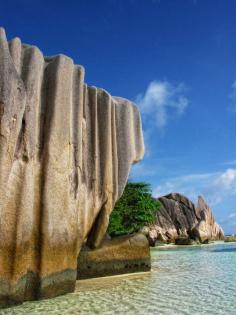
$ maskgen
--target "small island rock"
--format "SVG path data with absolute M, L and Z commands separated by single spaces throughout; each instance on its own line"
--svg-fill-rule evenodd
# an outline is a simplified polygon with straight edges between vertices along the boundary
M 162 205 L 156 214 L 155 222 L 148 227 L 149 229 L 148 239 L 151 246 L 155 245 L 156 241 L 161 241 L 164 243 L 187 243 L 191 244 L 191 240 L 203 243 L 208 243 L 209 241 L 220 240 L 224 240 L 224 231 L 215 221 L 211 208 L 207 204 L 204 199 L 200 196 L 196 205 L 186 197 L 178 193 L 172 193 L 159 198 L 158 199 Z

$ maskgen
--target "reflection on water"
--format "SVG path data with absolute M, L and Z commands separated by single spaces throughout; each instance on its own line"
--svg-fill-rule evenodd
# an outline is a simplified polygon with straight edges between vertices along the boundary
M 0 314 L 13 315 L 30 314 L 56 315 L 91 314 L 101 314 L 105 315 L 114 314 L 136 314 L 134 315 L 156 314 L 177 315 L 181 314 L 195 315 L 199 314 L 216 315 L 236 315 L 236 245 L 232 244 L 217 244 L 194 247 L 183 247 L 163 249 L 152 249 L 152 272 L 138 275 L 89 280 L 78 282 L 76 292 L 53 299 L 33 302 L 27 302 L 20 306 L 0 311 Z
M 214 252 L 236 252 L 236 247 L 232 247 L 230 248 L 226 248 L 216 249 L 212 251 Z

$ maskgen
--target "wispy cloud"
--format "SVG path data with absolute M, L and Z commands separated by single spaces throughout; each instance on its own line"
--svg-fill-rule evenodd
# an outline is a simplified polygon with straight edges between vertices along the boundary
M 236 160 L 230 160 L 232 161 L 227 161 L 221 164 L 225 165 L 232 166 L 236 165 Z
M 235 80 L 232 85 L 231 88 L 231 92 L 229 96 L 230 100 L 231 98 L 232 105 L 230 109 L 235 112 L 236 112 L 236 80 Z
M 146 158 L 142 161 L 132 166 L 130 176 L 131 180 L 140 181 L 138 180 L 154 181 L 158 180 L 158 178 L 162 175 L 166 177 L 169 172 L 167 171 L 174 167 L 174 165 L 181 163 L 184 159 L 184 156 L 161 156 L 150 154 L 151 155 L 146 155 Z M 172 173 L 173 175 L 173 171 L 169 171 Z M 178 172 L 179 174 L 179 170 L 178 168 Z
M 171 178 L 164 182 L 159 184 L 154 190 L 154 194 L 156 197 L 172 192 L 179 192 L 184 194 L 195 201 L 198 195 L 203 195 L 212 206 L 218 204 L 225 198 L 229 196 L 236 195 L 236 169 L 229 168 L 228 170 L 210 173 L 196 174 L 190 174 L 183 176 Z
M 147 167 L 146 163 L 142 162 L 139 163 L 134 165 L 133 165 L 131 170 L 130 177 L 131 181 L 133 177 L 137 178 L 141 178 L 141 180 L 145 177 L 155 176 L 156 174 L 155 168 L 154 170 L 153 167 Z
M 204 180 L 211 178 L 220 173 L 202 173 L 198 174 L 189 174 L 175 178 L 183 182 L 195 181 Z
M 185 96 L 186 90 L 186 86 L 182 83 L 177 85 L 173 85 L 167 81 L 152 81 L 148 86 L 145 92 L 138 95 L 136 101 L 143 115 L 144 119 L 146 118 L 150 119 L 150 123 L 153 120 L 156 126 L 161 129 L 165 127 L 169 119 L 177 115 L 177 116 L 182 115 L 185 111 L 189 103 L 189 99 Z
M 217 178 L 216 179 L 214 183 L 215 186 L 220 188 L 220 186 L 223 190 L 232 191 L 234 194 L 236 191 L 236 169 L 228 169 Z
M 228 217 L 228 219 L 232 219 L 235 218 L 236 220 L 236 213 L 231 213 Z

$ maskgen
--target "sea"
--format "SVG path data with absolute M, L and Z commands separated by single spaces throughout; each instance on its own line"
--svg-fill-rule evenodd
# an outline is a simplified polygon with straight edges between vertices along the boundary
M 68 315 L 87 314 L 116 315 L 121 314 L 144 315 L 148 314 L 167 315 L 236 315 L 236 243 L 228 243 L 218 242 L 213 244 L 192 246 L 162 246 L 151 249 L 152 268 L 151 272 L 78 281 L 75 292 L 52 299 L 24 303 L 18 306 L 1 310 L 0 315 L 19 315 L 23 314 L 36 315 L 40 314 L 47 315 Z

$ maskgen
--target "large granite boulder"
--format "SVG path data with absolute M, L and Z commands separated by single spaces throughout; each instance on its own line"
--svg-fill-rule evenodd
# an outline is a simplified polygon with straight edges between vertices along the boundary
M 87 86 L 84 82 L 84 70 L 82 66 L 75 65 L 69 57 L 62 55 L 45 57 L 37 47 L 24 44 L 17 37 L 8 43 L 4 30 L 0 29 L 0 211 L 1 215 L 0 226 L 0 305 L 6 305 L 33 299 L 53 296 L 74 290 L 77 273 L 77 260 L 81 247 L 85 240 L 92 247 L 98 247 L 108 226 L 109 216 L 117 199 L 121 196 L 126 183 L 131 165 L 141 159 L 144 153 L 144 146 L 139 112 L 133 103 L 123 98 L 113 97 L 103 89 Z
M 111 239 L 105 239 L 97 249 L 91 249 L 86 246 L 83 247 L 78 258 L 78 270 L 77 279 L 85 279 L 113 275 L 137 272 L 142 272 L 149 271 L 151 267 L 149 243 L 145 236 L 141 234 L 136 234 L 132 235 L 115 237 Z
M 155 222 L 148 227 L 148 236 L 150 245 L 154 246 L 157 240 L 165 243 L 192 244 L 191 240 L 200 241 L 198 242 L 205 243 L 214 240 L 224 240 L 224 234 L 223 230 L 215 221 L 212 211 L 201 196 L 199 198 L 196 206 L 186 197 L 178 193 L 172 193 L 165 196 L 158 198 L 162 206 L 157 212 Z
M 201 195 L 198 199 L 196 210 L 197 215 L 200 219 L 198 223 L 192 230 L 192 233 L 194 237 L 198 239 L 203 243 L 207 242 L 211 240 L 224 240 L 224 232 L 222 228 L 216 223 L 211 209 L 207 204 Z

